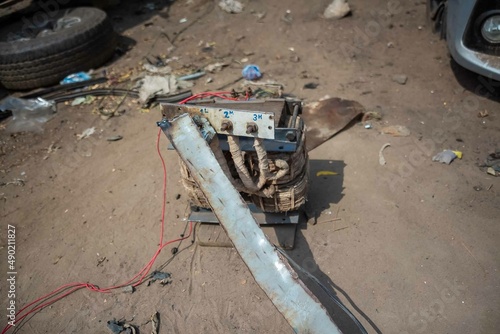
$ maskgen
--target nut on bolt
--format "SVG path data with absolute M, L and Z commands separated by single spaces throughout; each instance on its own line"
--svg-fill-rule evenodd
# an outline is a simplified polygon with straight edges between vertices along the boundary
M 295 142 L 296 140 L 296 136 L 295 132 L 291 131 L 288 131 L 285 136 L 287 140 L 291 142 Z
M 233 125 L 231 121 L 223 120 L 225 121 L 222 121 L 220 130 L 223 131 L 232 131 L 233 127 Z
M 258 127 L 256 123 L 250 122 L 248 122 L 246 128 L 247 129 L 246 132 L 248 134 L 257 133 L 258 131 Z

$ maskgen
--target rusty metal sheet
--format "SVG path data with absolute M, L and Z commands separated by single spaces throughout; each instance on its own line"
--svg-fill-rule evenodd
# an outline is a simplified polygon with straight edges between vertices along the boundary
M 197 127 L 188 114 L 184 114 L 171 121 L 162 120 L 159 124 L 189 169 L 193 178 L 205 195 L 213 211 L 243 260 L 259 285 L 286 319 L 296 333 L 307 333 L 330 334 L 341 333 L 324 308 L 317 299 L 300 280 L 297 274 L 271 244 L 253 217 L 246 203 L 224 173 L 207 143 L 202 137 Z
M 338 98 L 332 98 L 308 104 L 303 107 L 302 118 L 306 125 L 306 149 L 310 151 L 328 140 L 343 129 L 354 120 L 362 115 L 365 111 L 364 107 L 356 101 L 346 100 Z
M 230 108 L 216 107 L 212 107 L 193 105 L 162 104 L 162 113 L 167 119 L 171 119 L 181 114 L 187 113 L 193 116 L 196 115 L 204 117 L 208 119 L 210 123 L 219 134 L 233 135 L 247 137 L 254 137 L 266 139 L 275 139 L 275 125 L 274 120 L 275 116 L 273 112 L 265 111 L 253 111 Z M 247 127 L 252 126 L 252 130 L 250 133 Z M 224 123 L 226 123 L 227 131 L 224 127 Z

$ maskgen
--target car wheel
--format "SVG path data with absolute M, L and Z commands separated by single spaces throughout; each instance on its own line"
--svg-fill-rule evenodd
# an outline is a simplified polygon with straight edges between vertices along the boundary
M 6 88 L 19 90 L 36 88 L 55 84 L 69 74 L 81 71 L 85 71 L 100 65 L 110 58 L 114 53 L 117 41 L 117 36 L 106 13 L 99 9 L 95 8 L 80 7 L 47 13 L 43 16 L 35 14 L 31 19 L 24 18 L 12 24 L 3 26 L 0 30 L 0 81 Z

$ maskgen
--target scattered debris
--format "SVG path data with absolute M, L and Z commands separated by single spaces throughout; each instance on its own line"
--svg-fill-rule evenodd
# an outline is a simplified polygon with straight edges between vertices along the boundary
M 331 176 L 338 175 L 338 173 L 331 171 L 320 171 L 316 173 L 317 178 L 318 177 L 323 176 Z
M 459 151 L 445 150 L 444 151 L 439 153 L 432 158 L 432 161 L 435 161 L 447 164 L 449 165 L 454 159 L 458 157 L 460 160 L 462 157 L 462 152 Z
M 287 9 L 289 10 L 286 10 L 284 15 L 281 18 L 281 20 L 289 24 L 292 23 L 293 19 L 291 14 L 291 10 Z
M 381 132 L 384 134 L 388 134 L 394 137 L 405 137 L 409 136 L 411 132 L 410 131 L 407 127 L 400 125 L 395 125 L 393 126 L 389 126 L 382 128 Z
M 407 83 L 408 77 L 407 75 L 401 74 L 395 74 L 397 75 L 393 75 L 392 80 L 397 83 L 401 85 L 405 85 Z
M 150 73 L 157 74 L 171 74 L 172 70 L 170 66 L 158 66 L 148 63 L 144 63 L 143 66 L 144 70 L 145 70 Z
M 372 129 L 372 127 L 371 123 L 366 123 L 364 126 L 365 129 Z
M 238 1 L 234 0 L 221 0 L 218 5 L 221 9 L 229 13 L 240 13 L 243 11 L 244 7 L 242 3 Z
M 116 319 L 112 319 L 114 320 L 107 321 L 107 327 L 115 334 L 136 334 L 137 332 L 136 328 L 132 325 L 129 324 L 124 321 L 117 321 Z
M 496 152 L 489 154 L 487 158 L 484 163 L 484 164 L 480 165 L 480 167 L 488 167 L 487 172 L 487 173 L 491 175 L 496 176 L 500 174 L 500 150 L 497 150 Z
M 261 78 L 262 76 L 260 69 L 257 65 L 250 64 L 250 65 L 245 66 L 243 70 L 242 71 L 242 76 L 247 80 L 255 80 Z
M 159 325 L 160 321 L 159 317 L 159 313 L 156 311 L 151 317 L 151 323 L 152 327 L 151 334 L 159 334 Z
M 106 257 L 104 256 L 97 259 L 97 267 L 98 267 L 103 263 L 106 261 Z
M 93 103 L 95 101 L 96 97 L 92 95 L 88 95 L 86 96 L 78 97 L 73 100 L 71 104 L 71 106 L 86 105 Z
M 205 75 L 206 73 L 203 71 L 199 71 L 188 75 L 186 75 L 179 77 L 178 78 L 179 81 L 194 80 L 199 78 Z
M 342 130 L 354 120 L 363 115 L 365 108 L 359 103 L 355 101 L 338 98 L 331 98 L 311 103 L 305 105 L 301 116 L 307 125 L 307 137 L 306 148 L 309 151 L 320 145 Z
M 309 82 L 310 83 L 306 83 L 303 87 L 303 89 L 316 89 L 319 85 L 319 83 Z
M 178 253 L 178 248 L 177 247 L 173 247 L 171 250 L 172 255 L 174 255 Z
M 223 68 L 223 67 L 228 66 L 228 64 L 219 62 L 216 63 L 207 65 L 205 68 L 205 71 L 208 72 L 212 73 L 216 72 L 220 72 Z
M 50 154 L 57 152 L 57 150 L 61 149 L 61 146 L 58 146 L 54 143 L 52 143 L 47 149 L 47 155 L 43 157 L 43 161 L 44 160 L 48 159 Z
M 170 277 L 171 279 L 171 274 L 166 272 L 163 272 L 155 271 L 151 274 L 151 278 L 147 285 L 149 285 L 154 282 L 159 281 L 160 284 L 165 285 L 170 284 L 171 282 Z
M 183 18 L 179 20 L 179 22 L 180 24 L 185 23 L 188 21 L 187 18 Z
M 481 111 L 478 113 L 478 117 L 480 118 L 484 118 L 489 116 L 489 114 L 487 110 L 483 110 L 485 111 Z
M 193 86 L 193 84 L 187 81 L 179 80 L 173 75 L 168 75 L 164 76 L 145 76 L 139 89 L 139 100 L 143 103 L 153 98 L 158 94 L 162 94 L 166 95 L 174 93 L 180 89 L 184 89 L 189 88 Z
M 342 220 L 342 218 L 341 217 L 338 217 L 334 218 L 322 221 L 316 222 L 319 224 L 330 222 L 333 222 Z
M 267 13 L 266 11 L 260 12 L 253 11 L 252 13 L 256 18 L 257 16 L 257 22 L 259 22 L 264 18 L 266 17 Z
M 124 136 L 118 135 L 114 136 L 113 136 L 106 138 L 106 140 L 111 142 L 118 141 L 124 138 L 122 137 Z
M 13 181 L 7 182 L 0 182 L 0 186 L 6 186 L 11 184 L 19 186 L 24 186 L 25 184 L 25 180 L 21 179 L 14 179 Z
M 77 135 L 77 139 L 80 140 L 84 139 L 95 133 L 96 130 L 95 127 L 91 127 L 93 128 L 88 128 L 83 131 L 82 133 Z
M 12 111 L 12 118 L 6 128 L 7 131 L 12 133 L 21 132 L 28 132 L 43 133 L 43 124 L 45 123 L 53 117 L 56 111 L 56 107 L 54 102 L 45 100 L 41 98 L 33 99 L 25 99 L 9 96 L 0 101 L 0 111 Z
M 477 191 L 481 191 L 483 188 L 482 187 L 478 185 L 479 186 L 474 186 L 473 189 Z
M 344 0 L 335 0 L 325 9 L 324 13 L 324 17 L 327 19 L 340 19 L 348 15 L 351 11 L 348 3 Z
M 61 81 L 60 82 L 61 85 L 68 84 L 90 80 L 92 78 L 90 74 L 85 72 L 79 72 L 77 73 L 71 74 L 66 77 Z
M 382 119 L 382 115 L 378 112 L 372 111 L 371 111 L 364 113 L 364 114 L 361 121 L 364 123 L 365 122 L 369 120 L 380 120 Z
M 386 164 L 386 161 L 383 155 L 383 151 L 388 147 L 392 145 L 389 143 L 387 143 L 383 145 L 379 151 L 379 164 L 382 166 Z

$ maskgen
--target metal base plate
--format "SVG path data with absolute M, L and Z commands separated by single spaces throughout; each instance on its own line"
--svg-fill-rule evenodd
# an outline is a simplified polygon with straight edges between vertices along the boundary
M 233 244 L 222 227 L 217 224 L 208 224 L 202 223 L 197 226 L 196 233 L 196 238 L 197 242 L 200 246 L 215 247 L 233 247 Z M 294 246 L 297 224 L 282 224 L 280 225 L 264 225 L 260 227 L 271 243 L 283 249 L 289 250 L 294 248 Z
M 267 225 L 271 224 L 275 225 L 286 224 L 298 224 L 301 216 L 301 212 L 297 211 L 293 211 L 285 213 L 266 213 L 261 210 L 253 204 L 249 202 L 248 206 L 253 216 L 259 225 Z M 197 209 L 192 211 L 188 219 L 190 221 L 194 222 L 214 224 L 218 224 L 219 222 L 217 218 L 211 210 L 207 209 Z
M 286 213 L 264 213 L 257 207 L 251 203 L 248 205 L 252 214 L 264 233 L 273 244 L 284 249 L 293 249 L 297 225 L 304 216 L 300 211 L 294 211 Z M 196 235 L 197 242 L 200 246 L 217 247 L 234 247 L 226 233 L 220 225 L 218 219 L 211 210 L 205 209 L 198 209 L 197 211 L 193 210 L 187 220 L 200 223 L 197 228 Z

